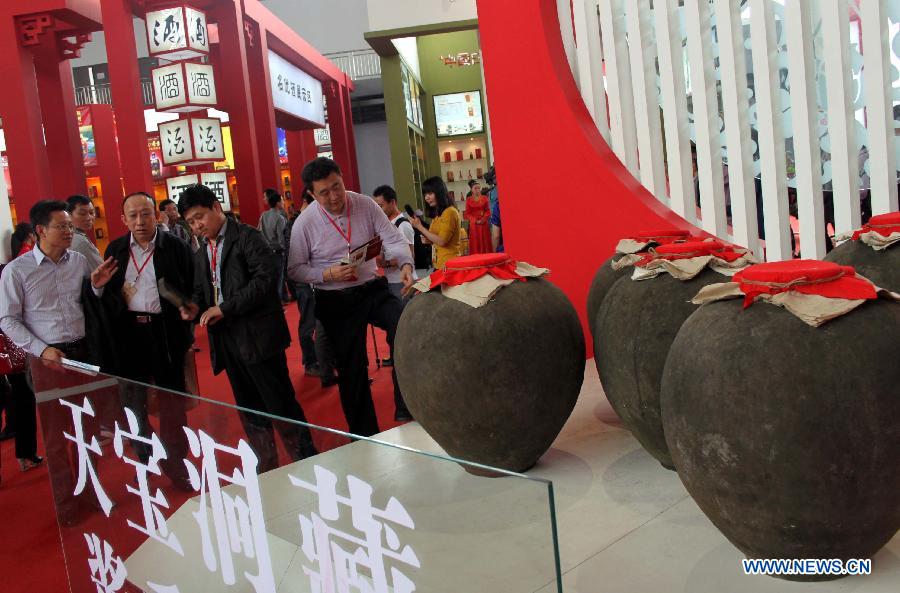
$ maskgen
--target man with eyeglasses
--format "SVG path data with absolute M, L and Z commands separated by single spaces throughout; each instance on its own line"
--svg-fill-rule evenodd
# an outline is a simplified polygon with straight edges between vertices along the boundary
M 46 200 L 37 203 L 30 211 L 30 219 L 38 238 L 38 243 L 32 251 L 12 261 L 4 268 L 0 282 L 0 328 L 14 343 L 34 356 L 58 363 L 64 358 L 93 362 L 86 338 L 85 299 L 97 296 L 115 273 L 118 264 L 110 257 L 93 271 L 84 256 L 70 249 L 74 234 L 74 228 L 65 202 Z M 52 406 L 41 416 L 46 432 L 55 436 L 45 442 L 57 510 L 62 524 L 71 525 L 83 518 L 85 509 L 73 494 L 75 482 L 69 458 L 68 442 L 63 437 L 63 432 L 71 432 L 71 414 L 61 406 Z M 93 296 L 85 285 L 88 278 L 93 291 Z

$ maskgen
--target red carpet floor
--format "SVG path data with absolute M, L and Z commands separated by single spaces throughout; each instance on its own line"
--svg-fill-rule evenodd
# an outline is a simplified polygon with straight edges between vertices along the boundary
M 43 467 L 23 474 L 17 468 L 12 440 L 0 443 L 0 457 L 2 461 L 0 493 L 0 574 L 4 575 L 0 589 L 1 593 L 62 593 L 69 590 L 59 530 L 53 505 L 47 469 Z M 292 305 L 285 309 L 294 340 L 287 354 L 296 393 L 310 423 L 346 431 L 346 424 L 340 406 L 337 386 L 322 390 L 318 377 L 305 377 L 300 360 L 301 356 L 296 332 L 299 315 L 296 306 Z M 371 335 L 369 341 L 370 376 L 374 379 L 372 390 L 381 429 L 386 430 L 397 425 L 393 418 L 393 392 L 390 368 L 378 369 Z M 212 376 L 206 333 L 198 328 L 197 342 L 202 351 L 196 355 L 201 394 L 210 399 L 233 403 L 233 397 L 225 374 Z M 320 433 L 314 433 L 314 439 L 321 451 L 340 444 L 335 440 L 324 442 Z M 389 356 L 383 332 L 376 330 L 379 356 Z M 39 455 L 44 450 L 39 444 Z

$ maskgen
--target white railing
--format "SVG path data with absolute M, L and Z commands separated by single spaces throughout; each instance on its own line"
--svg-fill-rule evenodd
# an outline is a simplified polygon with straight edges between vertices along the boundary
M 92 85 L 75 87 L 75 97 L 76 105 L 103 104 L 112 104 L 112 98 L 109 84 L 101 84 L 99 85 Z M 154 104 L 154 99 L 152 85 L 151 81 L 141 81 L 143 102 L 145 106 L 150 106 Z
M 370 49 L 362 49 L 349 51 L 325 54 L 323 55 L 333 62 L 337 67 L 350 76 L 352 80 L 376 79 L 381 77 L 381 67 L 380 58 L 374 50 Z
M 586 105 L 603 136 L 624 165 L 648 191 L 687 220 L 720 237 L 745 246 L 769 260 L 787 259 L 799 251 L 805 257 L 823 257 L 833 234 L 859 228 L 863 216 L 898 210 L 898 168 L 900 157 L 900 58 L 892 49 L 900 46 L 900 3 L 895 0 L 652 0 L 572 0 L 558 0 L 561 31 L 572 71 Z M 799 238 L 792 255 L 791 234 Z

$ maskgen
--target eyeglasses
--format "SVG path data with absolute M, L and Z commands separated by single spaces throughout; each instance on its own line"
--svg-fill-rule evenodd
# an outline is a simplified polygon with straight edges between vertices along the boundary
M 65 232 L 66 231 L 70 232 L 74 231 L 75 226 L 71 223 L 65 223 L 67 224 L 62 224 L 48 225 L 48 228 L 54 229 L 56 230 Z

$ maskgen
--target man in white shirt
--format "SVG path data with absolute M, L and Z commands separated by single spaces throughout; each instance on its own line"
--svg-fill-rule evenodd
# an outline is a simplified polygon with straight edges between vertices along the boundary
M 407 217 L 398 209 L 396 192 L 391 186 L 383 185 L 376 188 L 373 192 L 373 198 L 394 226 L 398 228 L 403 235 L 409 245 L 410 253 L 414 258 L 413 248 L 415 232 Z M 406 301 L 402 295 L 403 287 L 402 274 L 397 259 L 389 259 L 381 257 L 378 262 L 384 270 L 390 292 L 403 302 L 405 307 Z
M 404 288 L 409 289 L 413 282 L 413 260 L 406 239 L 369 197 L 346 190 L 338 164 L 322 156 L 307 164 L 302 171 L 303 183 L 310 188 L 315 202 L 305 209 L 292 228 L 288 274 L 294 281 L 314 284 L 317 316 L 322 323 L 335 351 L 339 376 L 339 388 L 343 410 L 351 433 L 367 437 L 380 432 L 367 375 L 366 334 L 370 323 L 386 331 L 388 344 L 392 347 L 398 321 L 402 312 L 402 303 L 388 291 L 386 279 L 378 277 L 374 258 L 357 265 L 346 265 L 350 252 L 366 244 L 377 236 L 381 238 L 387 259 L 397 259 Z M 392 372 L 395 402 L 395 421 L 411 420 L 396 380 L 396 373 Z

